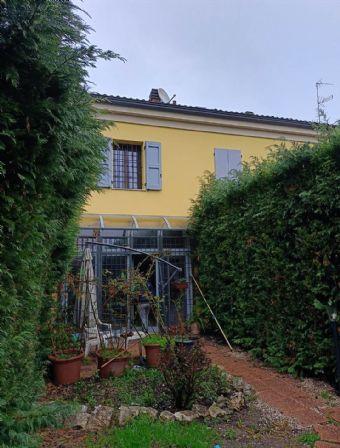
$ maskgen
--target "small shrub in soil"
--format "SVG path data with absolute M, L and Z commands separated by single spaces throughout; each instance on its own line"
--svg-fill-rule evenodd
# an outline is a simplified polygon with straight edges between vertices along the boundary
M 320 440 L 320 436 L 318 434 L 311 432 L 307 432 L 303 434 L 302 434 L 298 437 L 298 441 L 306 446 L 313 447 L 316 441 Z
M 166 387 L 173 400 L 176 409 L 188 409 L 192 406 L 195 394 L 202 390 L 202 374 L 209 366 L 209 361 L 199 344 L 189 348 L 182 346 L 175 346 L 164 350 L 161 357 L 160 370 L 163 374 Z
M 198 381 L 197 388 L 194 395 L 194 401 L 198 402 L 201 404 L 209 406 L 221 395 L 225 395 L 232 391 L 232 386 L 229 379 L 227 373 L 215 366 L 209 366 L 209 367 L 201 371 L 198 376 Z

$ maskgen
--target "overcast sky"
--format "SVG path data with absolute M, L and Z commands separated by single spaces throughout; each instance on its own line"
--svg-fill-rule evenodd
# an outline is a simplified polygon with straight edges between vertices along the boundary
M 102 93 L 146 99 L 151 88 L 163 87 L 170 95 L 176 94 L 177 103 L 236 111 L 251 111 L 261 114 L 307 119 L 316 119 L 316 97 L 315 82 L 321 79 L 335 85 L 323 87 L 322 95 L 326 97 L 333 93 L 334 99 L 326 104 L 326 110 L 331 122 L 340 118 L 340 0 L 83 0 L 75 0 L 91 15 L 86 20 L 94 30 L 89 40 L 104 49 L 112 49 L 128 59 L 125 64 L 117 61 L 99 62 L 97 69 L 90 71 L 90 79 L 94 84 L 91 90 Z

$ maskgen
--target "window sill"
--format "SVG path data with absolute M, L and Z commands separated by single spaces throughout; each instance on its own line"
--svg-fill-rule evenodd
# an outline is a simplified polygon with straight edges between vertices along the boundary
M 123 188 L 105 187 L 99 187 L 100 190 L 106 190 L 123 191 L 129 191 L 142 192 L 146 192 L 150 191 L 157 192 L 157 191 L 159 192 L 163 190 L 155 190 L 143 188 L 137 189 L 127 189 Z
M 146 189 L 142 188 L 118 188 L 112 187 L 109 189 L 117 191 L 147 191 Z

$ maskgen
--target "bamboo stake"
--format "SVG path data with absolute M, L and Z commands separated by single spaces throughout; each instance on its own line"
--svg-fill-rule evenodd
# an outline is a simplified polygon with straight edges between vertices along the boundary
M 192 279 L 193 279 L 195 284 L 203 299 L 210 312 L 214 319 L 227 344 L 231 351 L 233 351 L 233 349 L 226 336 L 214 313 L 211 308 L 204 295 L 198 283 L 193 275 L 191 274 Z

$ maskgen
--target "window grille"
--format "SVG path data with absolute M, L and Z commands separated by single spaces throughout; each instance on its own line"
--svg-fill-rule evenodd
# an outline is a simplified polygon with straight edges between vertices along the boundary
M 127 144 L 116 144 L 113 149 L 113 187 L 119 189 L 142 189 L 141 162 L 141 145 Z

